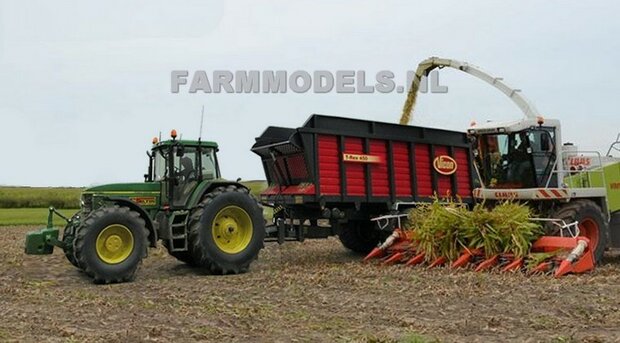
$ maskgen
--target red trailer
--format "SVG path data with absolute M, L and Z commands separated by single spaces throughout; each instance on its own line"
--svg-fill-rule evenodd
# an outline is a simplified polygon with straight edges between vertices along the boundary
M 261 157 L 269 187 L 261 194 L 261 202 L 274 208 L 275 224 L 267 234 L 278 241 L 324 237 L 337 234 L 348 248 L 364 253 L 373 248 L 382 237 L 381 233 L 370 219 L 385 214 L 397 212 L 413 206 L 418 202 L 429 202 L 435 194 L 441 197 L 459 197 L 466 203 L 473 202 L 472 191 L 474 184 L 470 143 L 465 133 L 438 129 L 393 124 L 321 115 L 312 115 L 301 128 L 268 127 L 258 139 L 251 150 Z M 319 219 L 329 219 L 329 225 L 320 225 Z

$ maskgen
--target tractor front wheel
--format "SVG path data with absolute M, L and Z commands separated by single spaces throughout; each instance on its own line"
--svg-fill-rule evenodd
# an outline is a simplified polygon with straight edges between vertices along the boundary
M 81 219 L 81 211 L 72 216 L 70 223 L 64 228 L 62 237 L 62 241 L 65 245 L 64 254 L 67 259 L 73 265 L 78 268 L 80 268 L 79 263 L 75 256 L 73 247 L 75 239 L 76 227 L 74 224 L 75 221 Z
M 590 248 L 593 252 L 597 263 L 601 261 L 608 242 L 608 223 L 600 207 L 594 202 L 590 200 L 575 200 L 559 208 L 553 218 L 564 220 L 568 224 L 578 221 L 579 235 L 586 237 L 590 240 Z
M 125 207 L 115 206 L 111 207 L 103 207 L 91 213 L 77 231 L 74 243 L 74 253 L 79 265 L 85 273 L 93 278 L 95 283 L 119 283 L 133 280 L 136 272 L 142 260 L 147 254 L 148 243 L 147 239 L 148 235 L 144 220 L 140 218 L 139 214 Z
M 262 209 L 254 198 L 249 194 L 247 189 L 232 185 L 227 187 L 219 187 L 210 193 L 206 194 L 197 209 L 192 213 L 190 221 L 190 237 L 191 251 L 196 264 L 213 274 L 236 274 L 246 272 L 252 261 L 256 259 L 264 244 L 265 230 Z
M 67 226 L 63 232 L 63 236 L 62 240 L 66 247 L 69 247 L 64 250 L 64 254 L 68 261 L 74 266 L 79 268 L 78 260 L 75 257 L 73 250 L 73 245 L 75 237 L 75 229 L 71 226 Z
M 380 243 L 381 237 L 380 231 L 374 229 L 374 223 L 370 221 L 351 220 L 345 224 L 341 224 L 340 231 L 338 235 L 343 246 L 357 253 L 364 254 L 368 253 Z

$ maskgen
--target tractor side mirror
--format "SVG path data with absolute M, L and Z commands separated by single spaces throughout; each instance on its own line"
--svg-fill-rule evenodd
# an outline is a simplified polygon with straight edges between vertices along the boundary
M 184 155 L 184 147 L 181 145 L 179 145 L 176 149 L 176 156 L 179 157 L 183 157 Z

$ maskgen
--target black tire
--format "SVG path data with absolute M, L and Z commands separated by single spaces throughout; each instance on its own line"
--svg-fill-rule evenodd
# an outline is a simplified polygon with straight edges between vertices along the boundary
M 593 201 L 584 199 L 572 201 L 564 205 L 557 210 L 553 217 L 564 220 L 567 224 L 577 221 L 580 227 L 580 234 L 590 239 L 592 244 L 596 246 L 590 247 L 593 251 L 596 263 L 600 262 L 603 256 L 608 243 L 608 236 L 609 232 L 608 223 L 600 207 Z
M 64 250 L 64 254 L 67 259 L 74 266 L 80 268 L 77 259 L 74 254 L 73 250 L 73 246 L 75 237 L 75 230 L 73 226 L 66 226 L 63 232 L 62 240 L 66 247 L 69 247 Z
M 73 265 L 78 268 L 80 268 L 78 261 L 74 253 L 73 246 L 75 238 L 76 226 L 75 221 L 81 219 L 81 211 L 72 216 L 71 221 L 63 230 L 62 241 L 65 245 L 66 249 L 63 249 L 64 254 L 67 259 Z
M 339 238 L 343 246 L 359 254 L 367 254 L 381 242 L 381 232 L 374 229 L 375 224 L 370 221 L 353 220 L 341 225 L 339 234 Z
M 235 274 L 247 272 L 252 261 L 256 259 L 264 245 L 265 225 L 261 207 L 253 197 L 249 194 L 247 189 L 232 185 L 225 187 L 220 187 L 205 195 L 196 209 L 192 212 L 190 220 L 190 232 L 189 241 L 191 246 L 190 250 L 197 265 L 212 274 Z M 226 252 L 216 245 L 214 234 L 215 217 L 223 210 L 232 206 L 242 209 L 247 214 L 251 224 L 251 236 L 248 243 L 241 251 L 233 253 Z
M 167 240 L 163 240 L 163 245 L 167 250 L 169 254 L 178 260 L 190 266 L 196 266 L 197 264 L 194 260 L 192 253 L 188 250 L 189 251 L 170 251 L 170 249 Z M 191 245 L 187 247 L 191 249 Z
M 148 242 L 148 231 L 143 220 L 137 212 L 132 211 L 128 208 L 116 206 L 110 207 L 102 207 L 89 214 L 77 231 L 74 243 L 74 253 L 79 265 L 87 275 L 93 278 L 94 283 L 106 284 L 132 281 L 143 258 L 147 256 Z M 116 263 L 108 263 L 104 261 L 97 251 L 96 244 L 99 234 L 104 230 L 116 224 L 122 226 L 130 232 L 133 239 L 132 249 L 127 257 Z

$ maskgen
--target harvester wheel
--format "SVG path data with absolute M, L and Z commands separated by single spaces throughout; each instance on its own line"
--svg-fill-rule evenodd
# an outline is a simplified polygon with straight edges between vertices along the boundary
M 249 268 L 251 262 L 256 259 L 262 247 L 265 234 L 264 220 L 261 207 L 245 188 L 230 185 L 226 187 L 219 187 L 204 196 L 202 201 L 192 214 L 190 220 L 190 235 L 189 240 L 193 257 L 196 264 L 213 274 L 236 274 L 246 272 Z
M 562 206 L 555 213 L 554 218 L 561 219 L 568 223 L 577 221 L 579 224 L 580 235 L 589 238 L 592 250 L 597 263 L 601 261 L 608 242 L 608 223 L 600 207 L 592 200 L 576 200 Z
M 77 231 L 74 243 L 74 253 L 79 265 L 85 273 L 93 278 L 95 283 L 113 283 L 124 282 L 133 280 L 136 272 L 143 258 L 147 255 L 148 241 L 148 234 L 144 220 L 140 218 L 139 214 L 126 207 L 112 206 L 114 207 L 103 207 L 91 213 Z
M 195 266 L 197 265 L 190 251 L 171 251 L 168 245 L 168 242 L 164 240 L 163 243 L 164 246 L 167 250 L 169 254 L 178 260 L 189 265 L 190 266 Z
M 343 246 L 357 253 L 363 254 L 367 254 L 381 242 L 381 236 L 379 231 L 374 229 L 374 223 L 370 221 L 350 220 L 345 224 L 341 224 L 340 232 L 338 236 Z

